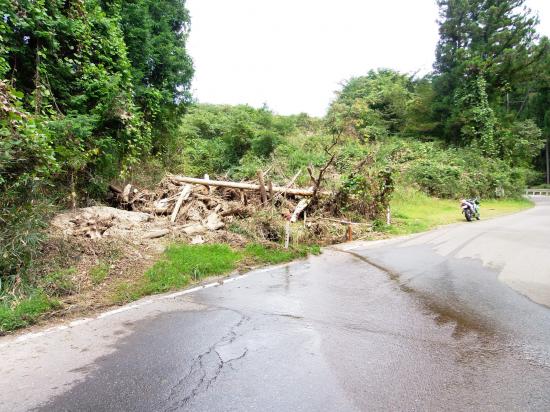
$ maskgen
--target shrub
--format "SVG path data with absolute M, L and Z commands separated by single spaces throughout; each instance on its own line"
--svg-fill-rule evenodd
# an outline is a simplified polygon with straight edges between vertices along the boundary
M 36 206 L 30 203 L 24 203 L 17 205 L 13 204 L 6 200 L 5 195 L 0 195 L 0 291 L 9 284 L 13 283 L 17 277 L 24 275 L 26 271 L 39 251 L 41 244 L 45 237 L 43 230 L 46 224 L 44 218 L 44 209 Z
M 401 171 L 401 179 L 404 184 L 416 186 L 429 195 L 444 198 L 453 198 L 477 196 L 487 198 L 507 196 L 516 196 L 521 194 L 530 176 L 529 170 L 525 168 L 512 166 L 503 160 L 485 157 L 473 149 L 465 148 L 446 148 L 441 144 L 429 142 L 425 143 L 400 140 L 396 142 L 395 162 Z
M 173 147 L 167 152 L 172 153 L 166 162 L 171 169 L 193 175 L 197 175 L 229 172 L 238 176 L 247 177 L 250 172 L 247 166 L 253 163 L 259 163 L 268 158 L 276 149 L 282 141 L 283 137 L 294 131 L 299 118 L 291 117 L 284 117 L 275 115 L 266 108 L 256 109 L 248 106 L 196 105 L 184 116 L 180 129 L 180 136 L 172 143 Z

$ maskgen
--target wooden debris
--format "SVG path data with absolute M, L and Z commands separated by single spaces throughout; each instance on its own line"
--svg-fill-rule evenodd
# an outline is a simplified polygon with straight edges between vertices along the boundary
M 288 248 L 290 240 L 292 223 L 304 216 L 304 228 L 315 230 L 319 223 L 314 223 L 320 217 L 318 212 L 323 213 L 326 209 L 312 209 L 322 196 L 332 196 L 331 192 L 320 190 L 321 181 L 325 168 L 316 174 L 311 167 L 309 171 L 312 186 L 308 188 L 295 188 L 295 183 L 302 171 L 298 171 L 284 186 L 276 186 L 272 180 L 265 177 L 267 172 L 257 171 L 258 184 L 250 182 L 237 182 L 222 180 L 211 180 L 207 173 L 203 179 L 169 174 L 155 189 L 141 190 L 130 184 L 120 187 L 110 186 L 112 202 L 122 209 L 147 212 L 154 216 L 154 223 L 142 226 L 133 236 L 137 239 L 158 239 L 171 233 L 176 237 L 183 235 L 195 244 L 213 240 L 220 236 L 212 234 L 238 219 L 254 215 L 262 207 L 275 208 L 288 211 L 282 214 L 270 209 L 262 215 L 262 219 L 272 216 L 276 220 L 282 217 L 286 218 L 284 239 L 281 239 L 281 221 L 268 223 L 267 229 L 261 228 L 262 236 L 267 240 L 283 241 Z M 107 227 L 90 228 L 82 230 L 83 235 L 92 238 L 100 237 L 108 229 L 106 236 L 126 237 L 130 233 L 115 225 L 111 228 Z M 308 210 L 307 223 L 305 215 Z
M 301 168 L 293 177 L 285 187 L 284 189 L 286 190 L 282 191 L 275 196 L 275 200 L 276 200 L 280 197 L 285 195 L 287 190 L 291 188 L 300 174 L 301 174 Z
M 259 187 L 261 198 L 262 204 L 266 205 L 265 204 L 267 203 L 267 198 L 265 186 L 264 182 L 263 173 L 260 169 L 257 173 L 259 183 Z
M 310 201 L 311 200 L 306 199 L 302 199 L 298 204 L 295 209 L 289 221 L 293 223 L 296 222 L 298 217 L 302 211 L 304 211 L 307 206 L 309 205 Z
M 192 191 L 192 185 L 188 184 L 183 187 L 183 188 L 177 201 L 172 212 L 170 220 L 173 224 L 174 223 L 177 217 L 179 211 L 183 202 L 188 198 Z
M 131 184 L 127 184 L 124 188 L 122 192 L 122 198 L 123 202 L 128 203 L 132 187 L 132 185 Z
M 269 201 L 270 199 L 272 203 L 274 199 L 274 195 L 272 181 L 270 181 L 272 180 L 268 181 L 268 185 Z
M 199 185 L 226 187 L 248 190 L 259 191 L 260 189 L 260 185 L 256 184 L 237 182 L 226 181 L 210 180 L 207 181 L 203 179 L 183 176 L 171 176 L 170 180 L 175 183 L 181 184 L 182 183 L 189 183 Z M 279 193 L 283 192 L 289 195 L 294 195 L 307 197 L 313 195 L 313 190 L 309 189 L 291 188 L 273 186 L 273 193 Z M 332 193 L 328 191 L 319 191 L 318 194 L 327 196 Z
M 288 249 L 289 245 L 290 237 L 290 221 L 287 220 L 285 224 L 285 246 L 284 244 L 285 249 Z

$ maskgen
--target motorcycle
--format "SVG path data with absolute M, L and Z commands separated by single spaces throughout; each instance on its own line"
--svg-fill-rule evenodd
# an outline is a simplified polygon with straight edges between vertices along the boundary
M 472 199 L 461 199 L 461 205 L 462 212 L 469 223 L 474 218 L 480 221 L 479 203 L 479 199 L 476 198 Z

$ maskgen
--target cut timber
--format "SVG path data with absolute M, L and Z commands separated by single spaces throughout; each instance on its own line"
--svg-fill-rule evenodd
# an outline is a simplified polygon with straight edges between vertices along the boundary
M 183 176 L 170 176 L 173 183 L 188 183 L 198 185 L 202 185 L 233 188 L 258 191 L 260 190 L 260 185 L 256 184 L 244 183 L 227 181 L 209 180 L 207 181 L 203 179 Z M 290 195 L 305 196 L 313 196 L 313 190 L 309 189 L 290 188 L 284 187 L 273 186 L 273 193 L 285 193 Z M 319 191 L 318 195 L 329 195 L 332 193 L 328 191 Z
M 264 180 L 263 175 L 263 173 L 260 169 L 257 173 L 258 177 L 260 194 L 261 196 L 262 204 L 266 204 L 267 202 L 267 198 Z
M 269 198 L 273 203 L 274 197 L 273 186 L 271 180 L 269 180 L 268 182 L 268 186 Z
M 207 182 L 208 181 L 210 180 L 209 176 L 210 175 L 206 174 L 205 173 L 204 178 Z M 208 190 L 208 194 L 212 193 L 211 192 L 210 186 L 207 185 L 206 188 Z
M 285 224 L 285 243 L 284 248 L 288 250 L 290 238 L 290 221 L 287 220 Z
M 172 212 L 171 217 L 171 222 L 174 223 L 177 217 L 179 211 L 183 202 L 188 198 L 192 191 L 192 185 L 188 184 L 183 187 L 183 188 L 180 194 Z
M 110 184 L 109 187 L 110 190 L 115 193 L 120 194 L 121 194 L 123 190 L 116 186 L 112 184 Z
M 309 199 L 302 199 L 297 205 L 289 221 L 293 223 L 296 222 L 299 215 L 305 208 L 309 205 L 310 201 Z

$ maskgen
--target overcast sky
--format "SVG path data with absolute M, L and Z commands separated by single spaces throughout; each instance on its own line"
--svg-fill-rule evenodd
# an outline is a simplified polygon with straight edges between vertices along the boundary
M 386 67 L 409 73 L 418 72 L 425 73 L 431 70 L 437 38 L 437 8 L 433 0 L 186 0 L 192 19 L 188 50 L 193 58 L 196 70 L 192 88 L 195 99 L 204 103 L 248 104 L 258 107 L 265 103 L 278 114 L 290 114 L 303 112 L 319 116 L 324 114 L 341 81 L 350 77 L 364 74 L 371 69 Z M 538 13 L 541 21 L 538 31 L 550 37 L 550 0 L 527 0 L 527 4 Z

